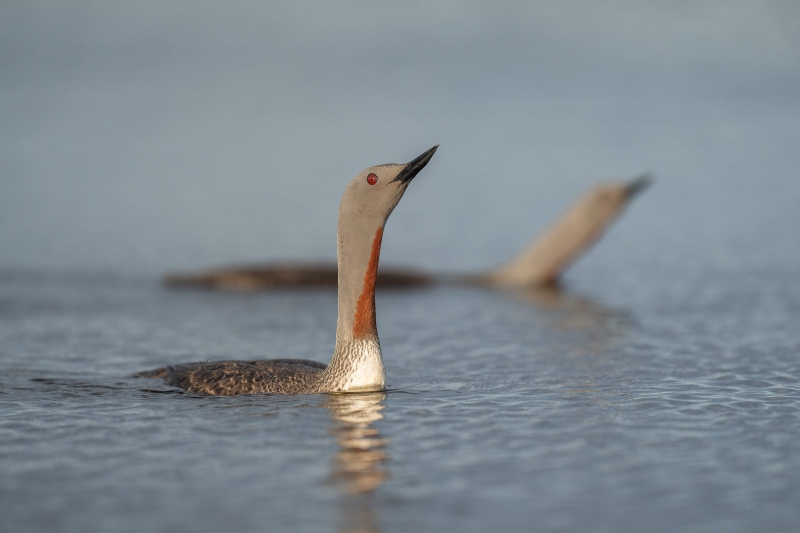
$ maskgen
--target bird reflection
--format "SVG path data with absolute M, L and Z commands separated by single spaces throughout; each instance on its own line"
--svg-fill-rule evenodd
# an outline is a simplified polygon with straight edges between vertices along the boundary
M 620 312 L 605 306 L 585 296 L 567 291 L 556 285 L 513 291 L 513 294 L 521 301 L 532 304 L 540 311 L 549 318 L 552 326 L 558 329 L 585 330 L 583 331 L 613 329 L 623 316 Z
M 330 409 L 333 422 L 330 432 L 338 439 L 339 450 L 333 460 L 331 472 L 331 482 L 339 489 L 341 498 L 341 524 L 340 531 L 350 533 L 372 533 L 380 531 L 370 495 L 390 476 L 385 465 L 387 459 L 385 450 L 387 441 L 372 424 L 383 417 L 381 412 L 385 407 L 382 403 L 387 394 L 381 392 L 360 393 L 331 394 L 324 405 Z
M 576 333 L 584 336 L 593 352 L 600 351 L 616 338 L 624 334 L 626 319 L 625 313 L 606 306 L 587 297 L 567 291 L 557 285 L 511 291 L 512 295 L 521 301 L 533 305 L 543 320 L 552 330 Z

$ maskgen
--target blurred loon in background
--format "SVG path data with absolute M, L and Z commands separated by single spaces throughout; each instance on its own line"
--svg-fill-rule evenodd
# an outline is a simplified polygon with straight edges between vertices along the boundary
M 602 182 L 590 188 L 566 209 L 547 229 L 507 263 L 487 272 L 463 275 L 430 273 L 413 269 L 383 268 L 377 273 L 377 285 L 382 287 L 401 288 L 421 287 L 436 284 L 465 284 L 504 288 L 531 288 L 556 285 L 565 270 L 595 243 L 635 196 L 652 184 L 652 178 L 646 174 L 631 180 Z M 177 273 L 168 275 L 163 279 L 166 285 L 176 287 L 192 287 L 246 292 L 295 287 L 335 287 L 337 283 L 337 268 L 336 264 L 290 263 L 267 264 L 214 269 L 192 273 Z

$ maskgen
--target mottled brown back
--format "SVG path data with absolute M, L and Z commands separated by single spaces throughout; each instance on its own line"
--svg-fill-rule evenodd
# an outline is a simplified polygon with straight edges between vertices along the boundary
M 140 377 L 164 378 L 167 384 L 185 389 L 192 392 L 216 395 L 230 395 L 264 393 L 286 394 L 309 393 L 319 392 L 319 377 L 327 365 L 315 361 L 294 359 L 277 359 L 272 360 L 200 362 L 169 366 L 138 374 Z

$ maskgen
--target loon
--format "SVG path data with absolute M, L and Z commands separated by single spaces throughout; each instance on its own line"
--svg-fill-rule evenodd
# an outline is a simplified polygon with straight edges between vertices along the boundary
M 595 243 L 635 196 L 651 184 L 653 178 L 645 174 L 631 180 L 617 180 L 602 182 L 592 187 L 583 194 L 537 238 L 507 263 L 490 271 L 468 275 L 440 275 L 412 269 L 384 268 L 377 274 L 377 286 L 393 288 L 422 287 L 437 284 L 476 285 L 497 288 L 529 288 L 553 286 L 557 284 L 564 271 Z M 248 292 L 285 287 L 335 287 L 338 279 L 337 266 L 333 264 L 300 264 L 284 263 L 213 269 L 194 273 L 179 273 L 166 276 L 163 283 L 175 287 L 193 287 Z
M 262 393 L 285 394 L 307 394 L 356 391 L 379 391 L 384 389 L 385 375 L 376 323 L 375 306 L 375 289 L 384 225 L 411 181 L 428 163 L 437 149 L 438 144 L 406 164 L 389 164 L 370 167 L 351 180 L 344 191 L 339 210 L 337 239 L 338 279 L 338 317 L 335 348 L 330 365 L 308 360 L 291 359 L 203 362 L 174 365 L 136 374 L 141 377 L 162 378 L 169 384 L 192 392 L 216 395 L 232 395 Z

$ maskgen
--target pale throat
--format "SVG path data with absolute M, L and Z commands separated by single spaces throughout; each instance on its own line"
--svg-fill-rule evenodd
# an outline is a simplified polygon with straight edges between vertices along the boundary
M 376 337 L 353 340 L 347 347 L 348 370 L 342 379 L 341 390 L 346 391 L 371 390 L 383 390 L 385 383 L 385 374 L 380 346 Z

